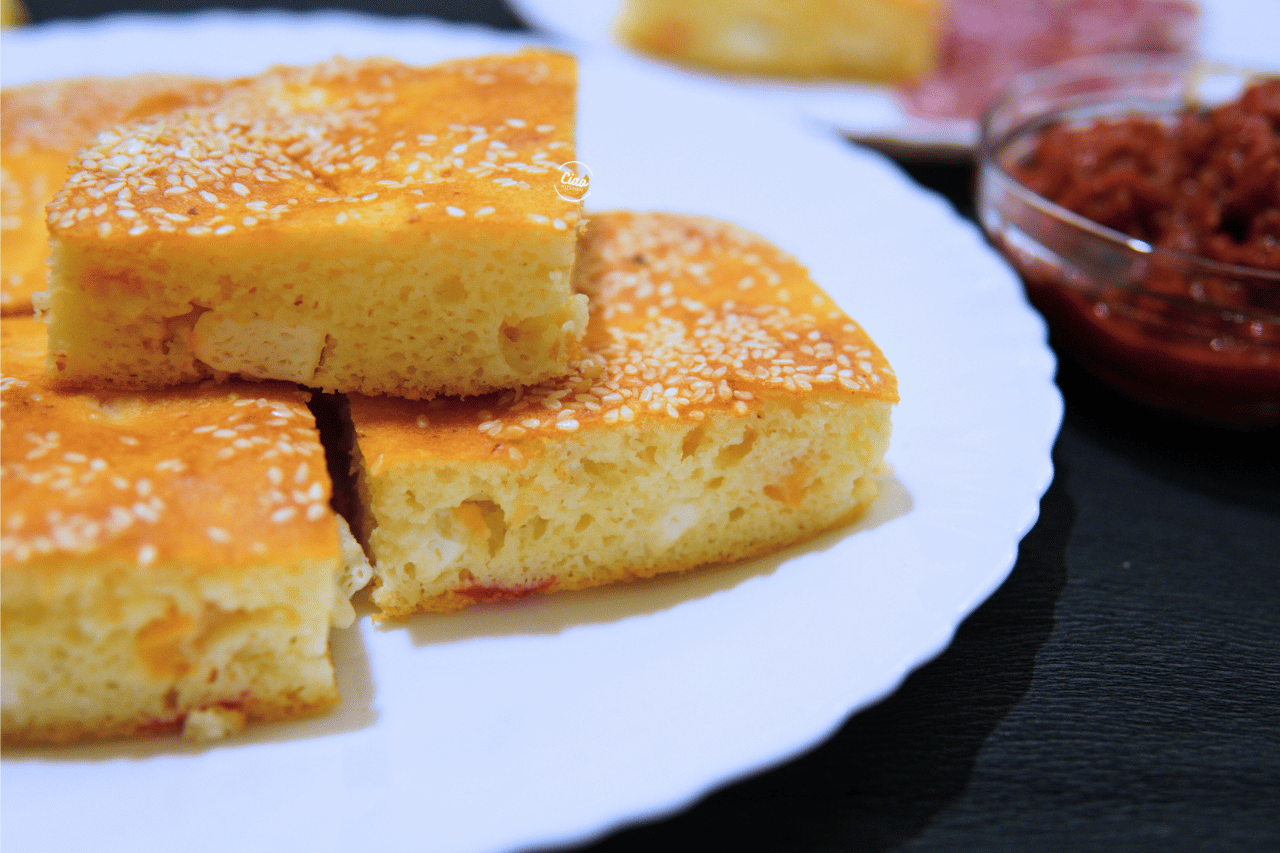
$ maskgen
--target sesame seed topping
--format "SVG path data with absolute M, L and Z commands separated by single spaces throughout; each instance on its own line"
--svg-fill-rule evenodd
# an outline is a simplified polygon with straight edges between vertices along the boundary
M 288 476 L 297 476 L 294 523 L 310 524 L 330 517 L 323 453 L 301 391 L 282 389 L 266 398 L 257 386 L 238 396 L 232 386 L 211 384 L 151 403 L 148 395 L 100 393 L 88 394 L 49 394 L 44 381 L 44 325 L 32 318 L 5 318 L 1 383 L 6 429 L 1 430 L 0 483 L 5 505 L 0 551 L 6 572 L 19 572 L 42 555 L 60 553 L 85 566 L 123 561 L 140 568 L 244 559 L 253 540 L 269 543 L 267 554 L 280 554 L 282 549 L 329 547 L 327 528 L 315 527 L 314 539 L 298 539 L 298 531 L 285 527 L 263 536 L 264 527 L 279 523 L 281 504 L 261 499 L 287 474 L 265 456 L 277 440 L 288 443 L 293 459 Z M 205 498 L 222 490 L 243 491 L 245 500 L 228 501 Z M 124 412 L 130 432 L 120 432 L 123 420 L 117 412 Z M 62 425 L 58 431 L 45 428 L 52 421 Z
M 49 206 L 48 217 L 55 240 L 74 230 L 109 237 L 115 228 L 141 239 L 163 239 L 180 225 L 185 236 L 201 238 L 266 227 L 319 204 L 335 204 L 334 223 L 344 227 L 363 221 L 361 206 L 377 202 L 379 218 L 398 210 L 457 217 L 467 216 L 467 209 L 453 201 L 480 189 L 487 197 L 502 186 L 517 217 L 529 207 L 529 188 L 554 186 L 548 165 L 572 155 L 572 123 L 558 118 L 572 115 L 574 78 L 571 59 L 533 50 L 504 57 L 477 57 L 420 69 L 387 59 L 336 60 L 302 68 L 278 67 L 255 77 L 212 86 L 200 103 L 100 133 L 72 162 L 73 177 Z M 414 101 L 425 79 L 444 97 L 476 98 L 475 84 L 490 86 L 469 124 L 441 120 L 448 111 L 421 110 Z M 575 226 L 578 204 L 553 198 L 549 203 L 569 230 Z M 541 121 L 535 133 L 526 119 L 510 113 L 533 103 L 556 122 Z M 475 216 L 497 216 L 509 209 L 504 204 L 481 205 Z
M 818 289 L 795 259 L 737 227 L 702 219 L 664 214 L 598 214 L 589 219 L 580 249 L 574 283 L 591 297 L 592 348 L 570 376 L 488 398 L 457 411 L 442 409 L 431 418 L 444 424 L 471 420 L 475 440 L 506 443 L 577 432 L 601 425 L 617 426 L 652 418 L 699 421 L 716 411 L 740 418 L 759 408 L 761 401 L 807 394 L 843 395 L 849 393 L 896 400 L 896 387 L 874 377 L 892 375 L 870 339 Z M 836 358 L 846 344 L 868 352 L 867 364 L 842 366 Z M 738 286 L 748 277 L 754 282 L 748 292 Z

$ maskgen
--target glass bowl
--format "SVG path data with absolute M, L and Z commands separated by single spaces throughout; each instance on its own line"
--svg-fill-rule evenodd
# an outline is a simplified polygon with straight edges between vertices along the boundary
M 1251 79 L 1264 75 L 1189 58 L 1125 55 L 1076 60 L 1022 76 L 994 101 L 981 124 L 976 199 L 979 218 L 988 236 L 1020 274 L 1029 298 L 1048 321 L 1054 346 L 1121 391 L 1153 407 L 1228 426 L 1257 428 L 1280 424 L 1280 271 L 1228 264 L 1149 244 L 1079 215 L 1030 190 L 1010 173 L 1025 163 L 1037 140 L 1050 126 L 1143 116 L 1173 123 L 1181 109 L 1215 106 L 1235 99 Z M 1280 207 L 1280 183 L 1276 185 L 1275 206 Z

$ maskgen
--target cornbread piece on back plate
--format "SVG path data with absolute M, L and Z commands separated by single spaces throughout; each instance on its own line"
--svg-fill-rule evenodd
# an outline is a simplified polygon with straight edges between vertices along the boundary
M 0 605 L 0 724 L 5 745 L 55 743 L 182 730 L 189 737 L 208 738 L 234 731 L 248 720 L 284 720 L 326 708 L 338 700 L 327 644 L 331 624 L 349 623 L 354 615 L 345 595 L 365 581 L 355 541 L 329 507 L 330 487 L 322 451 L 303 392 L 277 383 L 192 386 L 167 393 L 61 393 L 44 382 L 45 329 L 34 317 L 6 318 L 2 328 L 2 489 Z
M 626 0 L 616 26 L 619 40 L 633 48 L 670 61 L 726 72 L 801 78 L 848 78 L 877 83 L 902 83 L 930 73 L 938 64 L 948 0 L 700 0 Z
M 605 213 L 591 217 L 580 245 L 576 284 L 593 299 L 585 355 L 571 376 L 510 392 L 469 399 L 420 402 L 353 396 L 349 399 L 364 520 L 359 525 L 375 563 L 374 601 L 385 615 L 454 610 L 476 602 L 518 597 L 534 592 L 582 588 L 755 556 L 808 538 L 856 517 L 877 495 L 876 477 L 889 441 L 891 406 L 897 401 L 896 376 L 869 336 L 814 284 L 798 261 L 754 235 L 715 220 L 668 214 Z
M 85 78 L 42 82 L 0 90 L 0 233 L 3 239 L 3 251 L 0 255 L 0 309 L 5 315 L 32 313 L 31 295 L 47 287 L 49 239 L 45 221 L 45 208 L 68 177 L 68 163 L 79 149 L 107 126 L 184 106 L 211 101 L 225 87 L 212 81 L 175 75 L 138 75 L 120 78 Z
M 390 60 L 332 61 L 308 68 L 279 68 L 231 86 L 218 102 L 103 132 L 79 156 L 74 173 L 49 209 L 53 251 L 49 308 L 51 374 L 63 385 L 103 384 L 121 388 L 152 388 L 228 375 L 289 380 L 320 389 L 425 398 L 441 393 L 472 395 L 566 374 L 578 354 L 586 320 L 585 298 L 572 292 L 571 277 L 580 204 L 556 193 L 560 164 L 574 159 L 576 65 L 571 57 L 541 49 L 417 68 Z

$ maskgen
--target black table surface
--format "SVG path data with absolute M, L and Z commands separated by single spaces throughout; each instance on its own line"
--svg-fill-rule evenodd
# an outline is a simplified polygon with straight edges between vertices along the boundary
M 1067 409 L 1053 452 L 1055 476 L 1006 582 L 962 624 L 948 649 L 915 672 L 891 697 L 851 717 L 835 735 L 803 756 L 723 788 L 674 816 L 617 831 L 581 850 L 599 853 L 660 850 L 811 851 L 1280 850 L 1280 429 L 1243 433 L 1196 425 L 1131 404 L 1064 358 L 1057 378 Z M 328 4 L 395 14 L 418 14 L 516 29 L 521 23 L 497 0 L 390 0 Z M 32 21 L 124 11 L 183 11 L 208 5 L 197 0 L 121 3 L 110 0 L 28 1 Z M 967 164 L 898 161 L 910 176 L 972 217 L 972 170 Z M 293 1 L 276 8 L 307 8 L 316 4 Z

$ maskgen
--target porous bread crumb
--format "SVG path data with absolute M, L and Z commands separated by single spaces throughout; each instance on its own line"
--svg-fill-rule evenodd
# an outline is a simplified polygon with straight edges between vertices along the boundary
M 810 279 L 800 263 L 758 237 L 729 224 L 674 214 L 593 214 L 580 248 L 575 283 L 593 299 L 585 356 L 570 377 L 487 397 L 426 402 L 351 397 L 362 512 L 360 528 L 375 562 L 373 599 L 385 615 L 452 610 L 472 603 L 625 580 L 755 555 L 804 539 L 858 515 L 875 495 L 878 466 L 887 448 L 897 379 L 876 345 Z
M 334 592 L 334 602 L 331 617 L 331 625 L 336 628 L 348 628 L 354 623 L 356 615 L 350 599 L 355 593 L 368 585 L 373 575 L 373 569 L 362 547 L 351 531 L 346 520 L 338 516 L 337 520 L 341 549 L 342 563 Z
M 213 706 L 206 708 L 196 709 L 188 712 L 182 726 L 182 738 L 199 743 L 216 741 L 237 733 L 245 729 L 246 719 L 243 710 L 218 706 Z
M 99 384 L 120 388 L 153 388 L 229 376 L 284 379 L 324 390 L 428 398 L 440 393 L 473 394 L 535 382 L 569 372 L 585 327 L 586 305 L 569 282 L 581 205 L 556 193 L 560 164 L 573 159 L 576 68 L 571 56 L 533 48 L 512 55 L 470 58 L 421 69 L 386 59 L 336 60 L 305 68 L 281 68 L 229 84 L 217 102 L 106 130 L 77 156 L 69 179 L 47 210 L 53 249 L 48 307 L 51 377 L 65 387 Z

